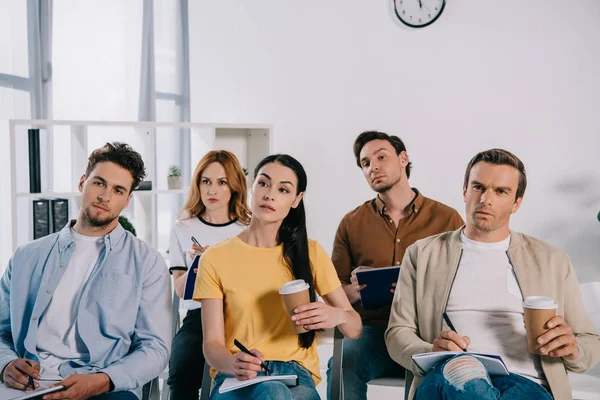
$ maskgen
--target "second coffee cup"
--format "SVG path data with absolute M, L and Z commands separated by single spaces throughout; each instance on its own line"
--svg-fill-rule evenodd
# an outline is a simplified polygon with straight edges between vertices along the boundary
M 310 303 L 309 289 L 310 285 L 303 280 L 299 279 L 288 282 L 281 287 L 279 291 L 287 311 L 291 318 L 294 314 L 294 310 L 296 307 Z M 290 320 L 293 323 L 296 333 L 302 333 L 307 332 L 302 325 L 296 325 L 295 322 Z
M 532 354 L 539 354 L 538 348 L 537 338 L 549 330 L 548 329 L 545 324 L 556 315 L 557 304 L 552 298 L 541 296 L 528 296 L 523 303 L 525 324 L 526 328 L 528 347 L 528 352 Z

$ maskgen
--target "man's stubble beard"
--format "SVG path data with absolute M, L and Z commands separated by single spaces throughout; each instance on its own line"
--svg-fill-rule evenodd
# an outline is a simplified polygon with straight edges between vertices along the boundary
M 110 224 L 116 219 L 118 218 L 118 215 L 113 217 L 111 216 L 107 217 L 106 219 L 102 219 L 94 218 L 90 215 L 89 208 L 85 208 L 83 215 L 86 224 L 87 224 L 94 227 L 101 228 L 106 226 Z
M 388 185 L 381 188 L 374 188 L 374 191 L 380 194 L 384 193 L 388 191 L 392 188 L 393 185 Z
M 482 232 L 491 232 L 497 229 L 498 228 L 494 226 L 492 222 L 486 223 L 484 222 L 483 224 L 478 222 L 476 218 L 476 213 L 472 213 L 471 220 L 474 228 Z
M 385 193 L 391 189 L 397 184 L 400 182 L 401 178 L 399 177 L 393 183 L 383 186 L 385 187 L 378 188 L 372 187 L 374 191 L 380 194 L 381 194 Z

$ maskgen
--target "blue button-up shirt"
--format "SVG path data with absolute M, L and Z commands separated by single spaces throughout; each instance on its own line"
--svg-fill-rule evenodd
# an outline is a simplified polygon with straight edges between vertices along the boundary
M 105 247 L 85 286 L 76 315 L 78 333 L 88 352 L 90 359 L 64 362 L 59 368 L 61 376 L 78 373 L 86 374 L 100 372 L 106 373 L 113 383 L 116 391 L 125 390 L 132 391 L 141 399 L 142 386 L 162 372 L 168 362 L 172 336 L 171 327 L 172 318 L 170 277 L 164 261 L 157 251 L 122 228 L 120 223 L 113 231 L 104 236 Z M 59 232 L 34 241 L 18 248 L 12 258 L 0 282 L 0 369 L 15 358 L 25 358 L 38 360 L 36 347 L 39 320 L 48 306 L 56 288 L 69 264 L 75 246 L 71 233 L 72 222 Z

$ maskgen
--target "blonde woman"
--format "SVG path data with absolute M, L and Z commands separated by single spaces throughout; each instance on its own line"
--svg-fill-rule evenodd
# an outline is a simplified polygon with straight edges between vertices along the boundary
M 250 214 L 247 204 L 247 189 L 245 173 L 235 155 L 225 150 L 208 152 L 199 162 L 194 172 L 187 201 L 182 211 L 181 218 L 177 220 L 172 231 L 169 251 L 171 264 L 170 271 L 173 276 L 175 289 L 178 296 L 183 298 L 188 272 L 196 255 L 201 255 L 207 247 L 236 236 L 246 228 L 250 220 Z M 173 400 L 198 399 L 205 359 L 202 350 L 203 339 L 201 313 L 201 304 L 192 300 L 183 300 L 184 307 L 188 310 L 182 326 L 173 339 L 172 350 L 169 365 L 169 375 L 168 382 Z M 200 245 L 191 242 L 193 236 Z

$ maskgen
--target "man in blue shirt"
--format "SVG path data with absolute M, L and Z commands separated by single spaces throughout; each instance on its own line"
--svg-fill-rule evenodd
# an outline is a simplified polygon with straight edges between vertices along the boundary
M 0 284 L 0 379 L 7 387 L 30 391 L 29 378 L 58 378 L 67 390 L 46 395 L 44 399 L 135 399 L 141 397 L 142 386 L 160 373 L 167 365 L 171 341 L 171 295 L 169 274 L 164 261 L 157 251 L 125 230 L 118 222 L 118 215 L 131 201 L 132 191 L 146 175 L 141 155 L 125 144 L 114 141 L 91 153 L 85 174 L 80 178 L 81 205 L 77 219 L 58 232 L 19 247 L 11 259 Z

